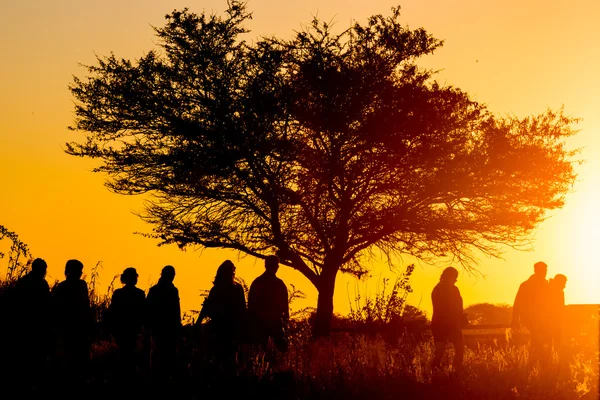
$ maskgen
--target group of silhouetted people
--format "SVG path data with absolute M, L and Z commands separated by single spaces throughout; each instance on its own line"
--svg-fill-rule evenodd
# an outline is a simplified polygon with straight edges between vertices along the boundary
M 158 378 L 170 378 L 175 374 L 177 345 L 181 334 L 181 318 L 179 292 L 173 283 L 175 276 L 175 268 L 169 265 L 163 268 L 157 284 L 151 287 L 146 298 L 144 291 L 136 287 L 138 276 L 137 271 L 133 268 L 127 268 L 121 275 L 121 280 L 123 287 L 114 291 L 108 310 L 107 320 L 109 329 L 113 336 L 119 351 L 121 371 L 124 377 L 129 378 L 135 376 L 137 364 L 135 354 L 142 332 L 147 331 L 152 339 L 152 353 L 151 362 L 153 371 Z
M 513 305 L 512 328 L 518 331 L 523 326 L 530 332 L 530 344 L 529 367 L 539 366 L 544 368 L 549 362 L 553 349 L 560 352 L 562 326 L 564 321 L 564 310 L 565 306 L 564 291 L 567 280 L 566 275 L 558 274 L 552 279 L 546 280 L 547 266 L 544 262 L 536 262 L 534 266 L 534 274 L 526 281 L 521 284 L 518 291 Z M 463 301 L 459 290 L 455 284 L 458 278 L 458 270 L 452 267 L 448 267 L 442 273 L 439 282 L 432 291 L 433 312 L 431 326 L 432 333 L 434 340 L 434 355 L 432 365 L 433 370 L 439 369 L 448 343 L 452 344 L 454 348 L 454 357 L 452 364 L 455 372 L 461 371 L 463 365 L 464 343 L 462 331 L 468 324 L 468 319 L 463 309 Z
M 196 328 L 200 327 L 205 318 L 209 318 L 208 330 L 213 343 L 214 359 L 224 362 L 224 366 L 231 366 L 241 344 L 257 344 L 266 350 L 269 339 L 273 342 L 276 349 L 282 352 L 287 350 L 286 328 L 289 320 L 288 291 L 283 281 L 276 276 L 279 266 L 279 259 L 275 256 L 268 256 L 265 260 L 265 272 L 253 281 L 248 292 L 248 305 L 246 306 L 244 290 L 240 284 L 235 282 L 235 266 L 229 259 L 220 265 L 213 282 L 213 286 L 205 300 L 199 316 L 195 324 Z
M 18 279 L 2 303 L 2 339 L 3 357 L 11 367 L 8 378 L 17 382 L 25 378 L 32 383 L 41 381 L 49 358 L 64 378 L 72 382 L 83 382 L 90 358 L 95 319 L 86 282 L 82 279 L 83 265 L 79 260 L 69 260 L 65 267 L 65 279 L 51 290 L 45 278 L 47 266 L 45 261 L 39 258 L 33 261 L 30 272 Z M 289 322 L 288 291 L 283 281 L 276 276 L 280 263 L 276 255 L 265 258 L 265 272 L 254 280 L 249 288 L 247 305 L 244 289 L 235 279 L 235 265 L 228 259 L 219 266 L 211 289 L 194 324 L 195 333 L 202 330 L 210 340 L 209 353 L 216 364 L 227 369 L 235 366 L 242 344 L 254 344 L 266 349 L 270 340 L 279 352 L 287 351 L 286 328 Z M 136 287 L 138 275 L 134 268 L 126 268 L 120 276 L 123 287 L 114 291 L 105 319 L 118 348 L 121 376 L 134 378 L 137 368 L 136 350 L 145 336 L 151 338 L 150 366 L 154 376 L 161 379 L 174 377 L 177 366 L 177 350 L 182 333 L 179 291 L 174 285 L 175 269 L 171 266 L 164 266 L 158 283 L 149 289 L 148 294 Z M 552 348 L 559 347 L 565 305 L 564 292 L 566 277 L 560 274 L 547 282 L 547 265 L 541 261 L 534 265 L 534 274 L 520 285 L 513 307 L 513 328 L 526 327 L 531 336 L 530 365 L 547 362 Z M 432 291 L 433 312 L 431 326 L 435 347 L 432 367 L 439 370 L 448 342 L 452 343 L 455 350 L 452 364 L 456 372 L 463 366 L 464 343 L 462 329 L 468 324 L 460 292 L 456 285 L 458 270 L 449 266 L 442 273 L 439 282 Z M 210 323 L 202 324 L 207 317 Z
M 90 303 L 88 287 L 82 278 L 83 264 L 77 260 L 69 260 L 65 267 L 65 280 L 59 283 L 51 290 L 45 278 L 48 264 L 39 258 L 33 261 L 30 272 L 16 281 L 14 285 L 2 298 L 2 358 L 11 369 L 8 379 L 14 383 L 23 378 L 27 384 L 35 385 L 43 379 L 50 359 L 62 378 L 69 383 L 83 382 L 89 363 L 96 319 Z M 195 326 L 197 333 L 206 317 L 211 321 L 205 325 L 210 337 L 213 360 L 223 365 L 233 365 L 242 343 L 255 344 L 266 347 L 270 338 L 279 351 L 287 351 L 285 331 L 289 319 L 287 287 L 276 275 L 280 263 L 276 256 L 267 256 L 265 262 L 265 272 L 254 281 L 249 290 L 247 308 L 244 290 L 235 280 L 235 266 L 229 259 L 218 267 L 213 287 L 205 300 Z M 103 318 L 118 348 L 120 376 L 128 380 L 135 377 L 138 365 L 137 350 L 146 336 L 151 339 L 150 365 L 153 376 L 159 379 L 173 378 L 177 369 L 177 351 L 182 335 L 182 328 L 179 293 L 174 285 L 175 269 L 171 266 L 165 266 L 157 283 L 149 289 L 148 295 L 136 286 L 139 277 L 135 268 L 126 268 L 120 277 L 123 287 L 115 290 Z
M 58 375 L 67 380 L 76 380 L 82 376 L 90 357 L 91 336 L 94 318 L 91 310 L 87 285 L 81 278 L 84 264 L 77 260 L 69 260 L 65 267 L 65 280 L 56 285 L 51 292 L 45 277 L 48 264 L 42 259 L 38 258 L 32 262 L 31 271 L 16 281 L 13 287 L 4 294 L 2 304 L 2 352 L 9 371 L 4 377 L 15 383 L 37 383 L 43 378 L 47 359 L 51 356 L 56 362 L 55 367 L 64 373 Z
M 16 281 L 4 296 L 2 307 L 3 335 L 1 344 L 4 362 L 11 370 L 6 377 L 13 383 L 23 383 L 27 385 L 35 385 L 42 381 L 49 359 L 59 378 L 69 384 L 82 383 L 88 370 L 96 320 L 90 301 L 87 283 L 82 278 L 84 265 L 78 260 L 68 260 L 65 267 L 65 280 L 59 283 L 51 290 L 45 278 L 48 264 L 39 257 L 32 262 L 31 271 Z M 144 327 L 149 331 L 153 341 L 152 363 L 158 377 L 169 376 L 175 368 L 175 349 L 181 326 L 179 295 L 173 283 L 175 269 L 171 266 L 165 266 L 158 283 L 150 289 L 147 299 L 143 290 L 136 287 L 138 275 L 134 268 L 127 268 L 121 276 L 122 288 L 115 290 L 106 316 L 108 324 L 119 350 L 122 374 L 131 376 L 135 371 L 135 361 L 134 352 L 140 335 Z
M 531 367 L 536 364 L 547 365 L 550 360 L 552 349 L 559 350 L 561 345 L 562 328 L 564 321 L 564 310 L 565 306 L 564 291 L 567 280 L 566 275 L 558 274 L 552 279 L 546 280 L 547 266 L 544 262 L 537 262 L 534 266 L 534 274 L 527 280 L 520 285 L 513 306 L 513 317 L 512 324 L 513 328 L 518 329 L 522 326 L 529 330 L 531 346 L 529 362 Z

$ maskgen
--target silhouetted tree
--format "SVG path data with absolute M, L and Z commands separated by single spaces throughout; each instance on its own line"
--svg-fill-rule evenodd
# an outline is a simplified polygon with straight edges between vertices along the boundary
M 512 311 L 512 306 L 506 304 L 476 303 L 478 304 L 473 304 L 465 308 L 465 312 L 468 317 L 469 323 L 475 325 L 508 325 L 511 323 Z
M 186 9 L 167 14 L 165 27 L 155 28 L 160 47 L 133 61 L 114 56 L 99 57 L 96 65 L 87 66 L 88 77 L 75 78 L 70 88 L 76 100 L 74 130 L 85 131 L 86 141 L 67 144 L 67 154 L 103 160 L 94 171 L 108 174 L 107 188 L 121 194 L 152 194 L 141 217 L 155 226 L 150 236 L 161 240 L 160 244 L 196 245 L 231 249 L 261 258 L 276 252 L 283 264 L 302 272 L 319 291 L 315 333 L 327 334 L 333 310 L 334 284 L 339 271 L 362 277 L 367 271 L 364 261 L 376 247 L 391 259 L 400 253 L 428 260 L 449 255 L 468 268 L 476 264 L 475 250 L 498 256 L 500 243 L 515 246 L 525 244 L 530 231 L 544 218 L 546 211 L 563 206 L 563 197 L 576 177 L 562 139 L 573 134 L 573 119 L 552 111 L 524 119 L 496 117 L 458 88 L 444 87 L 432 80 L 432 72 L 416 67 L 415 60 L 443 45 L 422 29 L 409 30 L 399 23 L 400 8 L 394 8 L 391 16 L 374 15 L 364 24 L 356 23 L 341 33 L 333 33 L 329 25 L 318 20 L 288 40 L 270 37 L 244 42 L 245 22 L 251 17 L 242 2 L 231 1 L 224 16 L 191 13 Z

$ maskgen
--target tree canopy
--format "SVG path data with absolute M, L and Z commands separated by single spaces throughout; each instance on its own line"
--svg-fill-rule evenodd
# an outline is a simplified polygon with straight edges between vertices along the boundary
M 469 323 L 473 325 L 503 325 L 508 326 L 511 324 L 512 316 L 512 306 L 507 304 L 476 303 L 469 306 L 464 310 L 468 317 Z
M 155 228 L 148 236 L 160 239 L 160 243 L 225 248 L 262 258 L 276 252 L 282 263 L 303 273 L 319 290 L 317 323 L 325 333 L 333 310 L 332 296 L 337 272 L 345 272 L 360 277 L 368 271 L 366 260 L 376 248 L 392 259 L 402 253 L 428 260 L 448 256 L 470 269 L 477 263 L 477 251 L 498 257 L 501 245 L 518 246 L 526 243 L 533 228 L 544 219 L 547 211 L 561 207 L 574 178 L 572 153 L 565 149 L 564 139 L 573 134 L 574 120 L 558 110 L 524 118 L 496 116 L 462 90 L 436 83 L 433 72 L 416 66 L 416 60 L 443 45 L 423 29 L 411 30 L 400 25 L 400 7 L 394 8 L 390 16 L 376 15 L 337 34 L 329 25 L 315 18 L 307 28 L 288 39 L 264 36 L 249 43 L 245 23 L 251 16 L 242 2 L 231 1 L 224 15 L 195 14 L 186 9 L 169 14 L 163 27 L 155 28 L 160 47 L 133 61 L 114 56 L 98 57 L 96 65 L 87 66 L 87 77 L 74 77 L 70 89 L 76 101 L 73 129 L 85 133 L 85 141 L 67 143 L 67 154 L 101 160 L 95 171 L 107 174 L 107 187 L 118 194 L 151 194 L 141 216 Z

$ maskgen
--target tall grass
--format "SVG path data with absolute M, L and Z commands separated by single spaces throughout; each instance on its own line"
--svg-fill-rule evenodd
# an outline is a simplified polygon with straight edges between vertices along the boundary
M 466 349 L 464 370 L 456 376 L 447 370 L 433 376 L 429 368 L 433 355 L 433 343 L 427 329 L 428 322 L 424 314 L 405 303 L 411 269 L 390 285 L 386 280 L 373 298 L 358 298 L 348 316 L 336 316 L 335 326 L 341 328 L 329 338 L 311 340 L 311 308 L 295 313 L 289 329 L 290 344 L 288 353 L 280 354 L 271 349 L 265 351 L 246 345 L 241 348 L 236 362 L 226 375 L 215 373 L 215 362 L 208 356 L 211 344 L 206 337 L 192 329 L 193 313 L 186 318 L 179 350 L 180 364 L 180 378 L 175 383 L 177 395 L 170 391 L 170 398 L 208 398 L 223 397 L 227 393 L 246 398 L 343 399 L 544 399 L 598 399 L 598 341 L 592 347 L 570 343 L 559 359 L 556 353 L 549 367 L 528 369 L 528 345 L 505 343 L 471 345 Z M 103 398 L 115 388 L 119 361 L 115 344 L 102 321 L 114 287 L 115 276 L 106 291 L 101 292 L 97 285 L 101 267 L 99 262 L 93 269 L 89 278 L 90 297 L 97 321 L 90 373 L 89 393 L 83 395 L 88 398 Z M 148 363 L 150 344 L 146 336 L 140 343 L 139 353 L 140 359 L 140 393 L 152 393 L 153 384 Z M 304 295 L 294 289 L 292 299 Z M 453 352 L 451 348 L 444 363 L 448 364 Z
M 552 364 L 543 370 L 528 367 L 528 349 L 527 345 L 513 346 L 481 346 L 466 349 L 464 370 L 458 376 L 445 371 L 438 375 L 432 375 L 429 368 L 433 355 L 433 342 L 425 341 L 417 344 L 402 337 L 394 344 L 379 336 L 374 338 L 368 335 L 344 333 L 318 342 L 296 341 L 288 353 L 280 358 L 278 364 L 267 366 L 259 362 L 253 365 L 255 376 L 273 376 L 286 371 L 292 375 L 298 391 L 308 398 L 397 398 L 401 396 L 407 398 L 508 399 L 596 399 L 598 394 L 598 353 L 592 354 L 576 352 L 561 364 L 555 354 Z M 452 355 L 451 351 L 447 355 L 446 366 Z
M 10 283 L 14 281 L 25 274 L 28 266 L 29 266 L 32 260 L 30 251 L 27 245 L 19 237 L 15 232 L 9 230 L 1 224 L 0 227 L 0 241 L 7 240 L 11 243 L 8 250 L 8 257 L 6 271 L 2 281 L 4 283 Z M 4 252 L 0 251 L 0 260 L 7 256 Z

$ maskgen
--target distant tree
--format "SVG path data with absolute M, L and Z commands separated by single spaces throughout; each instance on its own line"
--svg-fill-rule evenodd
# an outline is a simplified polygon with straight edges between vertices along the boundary
M 424 311 L 414 306 L 407 304 L 404 308 L 402 316 L 404 320 L 409 321 L 413 321 L 421 323 L 427 323 L 428 321 L 427 317 Z
M 478 303 L 469 306 L 465 309 L 465 313 L 467 313 L 469 323 L 473 325 L 510 325 L 512 314 L 512 307 L 507 304 Z
M 377 248 L 392 261 L 404 253 L 429 261 L 449 256 L 469 269 L 476 265 L 476 250 L 498 257 L 501 245 L 524 246 L 533 228 L 545 218 L 545 211 L 559 208 L 575 177 L 570 154 L 563 146 L 564 139 L 573 134 L 573 119 L 552 111 L 524 119 L 496 117 L 458 88 L 441 86 L 432 79 L 432 72 L 416 67 L 415 60 L 443 45 L 422 29 L 410 30 L 399 23 L 400 8 L 394 8 L 390 17 L 376 15 L 335 35 L 328 24 L 318 20 L 288 40 L 267 37 L 246 43 L 244 23 L 251 17 L 241 2 L 231 1 L 224 16 L 195 14 L 186 10 L 169 13 L 165 27 L 155 28 L 160 47 L 134 61 L 113 56 L 99 57 L 83 79 L 75 77 L 70 87 L 76 102 L 73 130 L 84 131 L 86 140 L 67 144 L 66 153 L 103 161 L 94 171 L 108 174 L 107 188 L 119 194 L 151 194 L 141 218 L 154 225 L 153 238 L 184 247 L 194 245 L 231 249 L 260 258 L 276 252 L 282 263 L 299 271 L 319 290 L 315 334 L 328 334 L 333 310 L 334 284 L 340 271 L 362 277 L 369 271 L 366 262 Z

